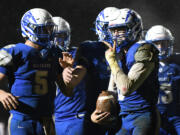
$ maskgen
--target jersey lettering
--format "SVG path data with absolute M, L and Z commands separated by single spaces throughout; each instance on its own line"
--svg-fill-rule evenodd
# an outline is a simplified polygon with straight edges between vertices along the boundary
M 35 93 L 41 95 L 43 95 L 47 93 L 48 91 L 48 85 L 47 81 L 48 71 L 37 71 L 36 73 L 35 80 L 36 84 L 35 89 Z

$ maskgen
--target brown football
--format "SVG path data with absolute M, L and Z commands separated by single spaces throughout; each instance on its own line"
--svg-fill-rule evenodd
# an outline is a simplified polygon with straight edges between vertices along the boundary
M 99 94 L 96 104 L 96 110 L 103 112 L 109 112 L 113 115 L 117 114 L 117 102 L 115 98 L 115 97 L 112 92 L 108 91 L 103 91 Z

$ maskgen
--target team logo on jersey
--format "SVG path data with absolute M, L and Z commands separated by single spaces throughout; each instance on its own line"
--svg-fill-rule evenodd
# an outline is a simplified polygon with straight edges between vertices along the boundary
M 160 74 L 163 70 L 163 68 L 159 68 L 159 69 Z

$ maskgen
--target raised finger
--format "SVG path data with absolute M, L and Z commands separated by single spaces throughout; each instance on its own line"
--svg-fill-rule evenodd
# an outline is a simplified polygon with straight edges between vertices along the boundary
M 117 44 L 115 40 L 113 42 L 113 51 L 116 52 L 116 44 Z

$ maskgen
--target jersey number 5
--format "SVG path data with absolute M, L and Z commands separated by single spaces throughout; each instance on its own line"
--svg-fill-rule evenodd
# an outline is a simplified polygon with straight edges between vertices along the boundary
M 48 86 L 47 81 L 48 71 L 38 71 L 36 72 L 35 81 L 36 82 L 35 89 L 35 93 L 41 95 L 43 95 L 47 93 L 48 91 Z

